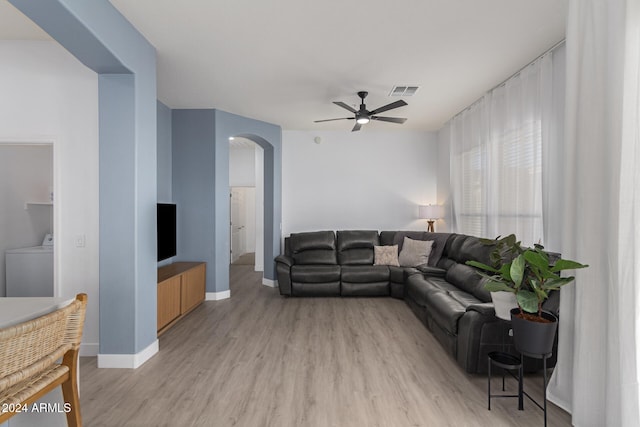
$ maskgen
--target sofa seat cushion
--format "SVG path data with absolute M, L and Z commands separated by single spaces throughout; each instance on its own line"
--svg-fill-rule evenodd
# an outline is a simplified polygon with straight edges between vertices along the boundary
M 452 292 L 457 292 L 460 290 L 456 286 L 450 283 L 443 278 L 435 277 L 425 277 L 425 281 L 429 283 L 433 291 L 434 290 L 447 292 L 451 293 Z
M 346 266 L 342 266 L 341 277 L 342 282 L 357 283 L 389 282 L 389 272 L 389 266 L 375 266 L 371 265 L 367 266 L 352 266 L 348 265 Z
M 450 334 L 454 336 L 458 335 L 458 320 L 465 314 L 466 310 L 464 305 L 450 294 L 446 292 L 439 291 L 430 294 L 426 307 L 428 313 L 431 317 L 439 326 Z
M 305 283 L 315 283 L 338 282 L 340 281 L 340 274 L 341 268 L 337 265 L 295 265 L 291 267 L 291 278 L 292 282 Z
M 490 303 L 484 303 L 476 298 L 476 297 L 472 295 L 460 290 L 450 291 L 447 292 L 449 296 L 463 306 L 466 311 L 469 306 L 472 306 L 484 304 L 492 304 Z
M 385 266 L 355 266 L 343 265 L 341 275 L 341 295 L 346 296 L 387 296 L 390 294 L 389 281 L 389 267 Z
M 447 282 L 443 278 L 427 277 L 420 274 L 415 274 L 408 277 L 405 285 L 407 298 L 409 298 L 415 303 L 423 307 L 427 307 L 427 302 L 430 298 L 432 294 L 437 292 L 458 291 L 458 288 Z

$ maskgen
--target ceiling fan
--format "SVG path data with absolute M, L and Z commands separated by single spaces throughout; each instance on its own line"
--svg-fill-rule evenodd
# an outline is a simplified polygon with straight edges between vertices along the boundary
M 359 131 L 362 125 L 368 123 L 372 120 L 382 121 L 402 124 L 408 119 L 402 118 L 377 116 L 377 114 L 400 107 L 408 105 L 405 101 L 399 100 L 370 111 L 366 109 L 364 101 L 368 94 L 366 91 L 361 91 L 356 94 L 361 98 L 361 102 L 359 110 L 355 109 L 343 102 L 338 101 L 333 103 L 355 114 L 354 117 L 348 117 L 332 119 L 320 120 L 313 121 L 316 123 L 339 120 L 356 120 L 356 124 L 351 131 Z

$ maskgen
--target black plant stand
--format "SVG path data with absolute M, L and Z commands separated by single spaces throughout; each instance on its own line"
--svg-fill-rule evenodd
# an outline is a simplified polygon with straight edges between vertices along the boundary
M 515 356 L 508 353 L 495 351 L 488 354 L 488 410 L 491 410 L 491 398 L 500 397 L 518 397 L 518 410 L 523 410 L 523 361 Z M 508 372 L 515 378 L 517 377 L 510 371 L 518 371 L 517 379 L 518 381 L 518 394 L 513 395 L 501 394 L 491 395 L 491 379 L 492 365 L 499 367 Z M 502 391 L 505 392 L 505 374 L 503 370 L 502 379 Z
M 547 359 L 552 356 L 552 353 L 542 354 L 535 354 L 531 353 L 521 352 L 521 359 L 520 357 L 521 364 L 523 364 L 525 356 L 530 358 L 541 359 L 543 360 L 543 407 L 539 403 L 523 390 L 523 394 L 529 398 L 534 404 L 544 412 L 544 426 L 547 427 L 547 400 L 546 396 L 547 378 Z
M 500 352 L 495 351 L 488 354 L 488 410 L 491 410 L 491 399 L 498 397 L 518 397 L 518 410 L 524 410 L 524 395 L 543 411 L 544 415 L 544 426 L 547 427 L 547 401 L 546 397 L 547 375 L 547 366 L 546 361 L 553 353 L 541 354 L 521 353 L 520 358 L 508 353 Z M 524 357 L 528 357 L 543 360 L 543 405 L 541 405 L 526 392 L 524 391 L 523 382 L 524 377 L 523 375 Z M 492 365 L 499 367 L 507 371 L 513 377 L 518 380 L 518 394 L 491 394 L 491 387 Z M 502 391 L 505 392 L 505 375 L 503 370 L 502 381 Z M 517 376 L 511 372 L 517 370 L 518 374 Z

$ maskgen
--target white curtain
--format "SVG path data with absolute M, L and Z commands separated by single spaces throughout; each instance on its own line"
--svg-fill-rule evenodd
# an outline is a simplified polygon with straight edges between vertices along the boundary
M 549 133 L 542 120 L 551 115 L 552 97 L 552 54 L 548 53 L 540 58 L 448 122 L 451 152 L 451 183 L 453 198 L 454 228 L 457 232 L 485 237 L 493 237 L 515 233 L 524 244 L 531 245 L 544 240 L 542 194 L 542 159 L 543 135 Z
M 591 265 L 588 269 L 576 271 L 576 283 L 563 288 L 561 294 L 558 362 L 549 387 L 549 398 L 572 413 L 573 424 L 577 426 L 640 426 L 639 366 L 640 343 L 640 174 L 639 122 L 640 118 L 640 0 L 570 0 L 566 45 L 567 60 L 566 116 L 561 199 L 554 201 L 562 208 L 548 220 L 559 222 L 562 228 L 561 247 L 563 255 Z

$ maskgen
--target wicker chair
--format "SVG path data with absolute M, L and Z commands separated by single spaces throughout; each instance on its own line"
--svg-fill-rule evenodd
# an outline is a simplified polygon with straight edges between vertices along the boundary
M 72 303 L 51 313 L 23 323 L 0 330 L 0 424 L 22 411 L 19 409 L 28 407 L 61 384 L 65 405 L 68 426 L 82 426 L 77 385 L 78 363 L 78 355 L 82 334 L 85 315 L 87 298 L 86 294 L 79 294 Z M 63 362 L 58 363 L 61 357 Z

